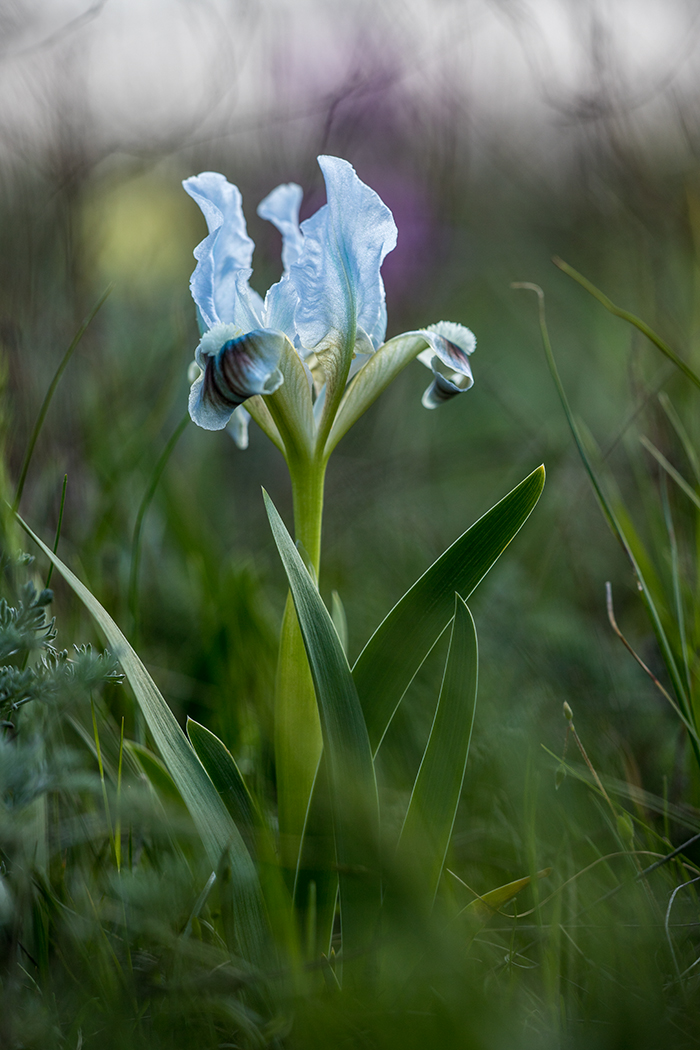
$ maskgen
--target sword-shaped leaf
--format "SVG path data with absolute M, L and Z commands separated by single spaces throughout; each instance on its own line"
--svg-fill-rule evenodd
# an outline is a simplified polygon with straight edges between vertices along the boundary
M 268 495 L 264 492 L 265 503 L 274 538 L 287 575 L 312 674 L 320 715 L 326 759 L 339 879 L 343 954 L 367 951 L 374 934 L 380 906 L 380 883 L 377 850 L 378 842 L 378 808 L 377 791 L 369 740 L 353 678 L 339 638 L 330 616 L 288 532 Z
M 463 534 L 416 582 L 391 611 L 370 638 L 355 664 L 352 672 L 364 715 L 373 752 L 377 751 L 394 714 L 414 676 L 453 615 L 455 591 L 466 600 L 525 522 L 539 499 L 545 480 L 544 466 L 540 466 Z
M 255 829 L 262 822 L 255 802 L 251 795 L 235 760 L 222 741 L 208 729 L 189 717 L 187 723 L 187 735 L 198 757 L 208 774 L 245 841 L 250 853 L 254 856 Z
M 446 857 L 465 773 L 475 713 L 478 673 L 478 649 L 475 625 L 469 609 L 459 595 L 455 595 L 455 613 L 445 671 L 432 727 L 413 789 L 398 848 L 398 861 L 412 867 L 414 875 L 422 882 L 429 902 L 433 900 L 438 887 Z

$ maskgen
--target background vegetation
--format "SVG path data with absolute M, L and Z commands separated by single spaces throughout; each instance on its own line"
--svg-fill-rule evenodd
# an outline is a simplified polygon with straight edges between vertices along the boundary
M 533 517 L 470 602 L 480 639 L 480 686 L 475 731 L 450 864 L 459 900 L 547 868 L 552 872 L 517 899 L 523 920 L 498 915 L 478 933 L 436 933 L 418 972 L 371 1001 L 337 1000 L 319 986 L 270 1020 L 240 996 L 241 975 L 214 936 L 191 936 L 193 906 L 209 874 L 182 804 L 144 778 L 133 755 L 123 773 L 129 824 L 121 878 L 110 859 L 120 724 L 131 741 L 147 740 L 127 688 L 115 682 L 113 665 L 72 645 L 101 642 L 61 580 L 51 580 L 58 647 L 71 657 L 41 665 L 41 613 L 3 658 L 17 669 L 39 667 L 35 702 L 0 714 L 9 723 L 0 742 L 0 1044 L 16 1047 L 252 1045 L 603 1047 L 697 1045 L 698 919 L 694 886 L 700 843 L 636 883 L 646 857 L 598 859 L 631 848 L 662 856 L 700 831 L 700 782 L 686 734 L 669 704 L 620 643 L 607 620 L 604 583 L 611 580 L 617 619 L 629 642 L 667 689 L 670 683 L 628 562 L 605 523 L 573 443 L 542 353 L 535 296 L 510 288 L 514 280 L 541 284 L 559 368 L 587 447 L 650 575 L 667 626 L 683 611 L 689 677 L 695 684 L 697 508 L 639 442 L 646 435 L 696 491 L 697 391 L 638 331 L 611 315 L 549 261 L 555 252 L 658 331 L 693 368 L 698 359 L 700 201 L 694 132 L 682 97 L 666 121 L 685 128 L 684 148 L 650 147 L 651 134 L 601 71 L 573 101 L 553 107 L 552 140 L 568 120 L 570 153 L 552 169 L 494 127 L 475 135 L 466 110 L 441 97 L 421 109 L 376 75 L 336 95 L 320 91 L 302 126 L 261 119 L 253 131 L 228 111 L 230 135 L 191 132 L 104 145 L 71 89 L 66 106 L 44 93 L 45 134 L 14 138 L 0 182 L 0 324 L 4 493 L 12 501 L 37 413 L 62 355 L 107 286 L 112 289 L 71 357 L 41 430 L 20 504 L 21 514 L 49 544 L 56 530 L 64 475 L 68 478 L 59 552 L 123 627 L 181 721 L 189 714 L 221 736 L 260 795 L 274 803 L 271 709 L 277 634 L 287 587 L 259 494 L 263 484 L 289 523 L 292 509 L 282 458 L 258 431 L 243 454 L 227 436 L 185 427 L 166 462 L 162 458 L 186 411 L 187 369 L 198 336 L 187 284 L 203 223 L 178 182 L 198 170 L 220 170 L 241 187 L 256 251 L 254 285 L 263 290 L 279 271 L 279 236 L 253 215 L 255 204 L 279 181 L 296 180 L 306 188 L 304 215 L 323 199 L 316 153 L 344 155 L 394 211 L 401 240 L 385 266 L 390 335 L 443 318 L 468 324 L 477 335 L 473 391 L 435 413 L 420 408 L 427 373 L 412 365 L 342 442 L 329 470 L 321 594 L 337 589 L 346 607 L 352 657 L 403 591 L 464 529 L 542 461 L 548 484 Z M 444 649 L 426 663 L 393 725 L 383 753 L 387 780 L 411 785 L 429 728 Z M 45 584 L 46 564 L 16 564 L 17 532 L 5 522 L 4 593 L 11 606 L 30 605 Z M 589 758 L 614 802 L 609 808 L 571 739 L 561 782 L 566 700 Z M 51 826 L 46 857 L 32 852 L 37 820 Z M 658 396 L 665 393 L 688 433 L 686 448 Z M 93 710 L 103 735 L 105 790 L 93 735 Z M 664 500 L 675 523 L 679 552 L 673 563 Z

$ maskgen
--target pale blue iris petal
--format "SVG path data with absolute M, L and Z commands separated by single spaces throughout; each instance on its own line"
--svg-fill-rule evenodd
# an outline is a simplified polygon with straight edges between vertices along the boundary
M 465 326 L 455 322 L 441 321 L 430 325 L 421 331 L 425 333 L 429 341 L 434 348 L 436 353 L 443 359 L 440 347 L 444 346 L 443 340 L 458 350 L 457 359 L 461 359 L 461 355 L 471 355 L 476 347 L 476 338 L 471 330 Z M 449 359 L 444 359 L 446 364 L 453 365 L 453 356 L 449 356 Z M 455 350 L 447 351 L 449 355 L 454 355 Z M 436 337 L 438 337 L 436 342 L 431 341 Z
M 387 310 L 384 291 L 383 280 L 382 282 L 382 300 L 380 306 L 379 318 L 375 329 L 371 336 L 372 341 L 375 349 L 382 345 L 385 339 L 387 324 Z
M 363 329 L 358 328 L 356 335 L 356 339 L 353 357 L 348 374 L 348 383 L 375 353 L 375 347 Z
M 241 450 L 247 450 L 249 443 L 249 425 L 251 418 L 250 414 L 242 404 L 234 410 L 228 425 L 228 431 L 237 447 Z
M 273 223 L 282 235 L 282 263 L 286 274 L 292 264 L 298 261 L 303 247 L 303 237 L 299 225 L 299 211 L 303 195 L 302 189 L 298 184 L 290 183 L 278 186 L 259 204 L 257 211 L 259 216 Z
M 239 189 L 218 173 L 205 172 L 183 181 L 183 187 L 202 210 L 210 233 L 195 249 L 194 254 L 198 262 L 190 282 L 191 292 L 206 325 L 210 327 L 217 323 L 236 321 L 237 289 L 236 276 L 240 270 L 250 270 L 254 245 L 247 233 Z
M 294 344 L 296 335 L 295 320 L 295 312 L 298 300 L 296 290 L 288 276 L 283 276 L 281 280 L 272 286 L 268 291 L 265 297 L 263 313 L 265 327 L 282 331 L 289 337 L 290 341 Z
M 196 360 L 203 372 L 191 386 L 188 409 L 194 422 L 206 430 L 223 429 L 228 423 L 235 409 L 251 396 L 272 393 L 283 383 L 283 376 L 278 366 L 286 340 L 284 334 L 266 330 L 253 331 L 239 337 L 220 342 L 220 337 L 230 327 L 221 325 L 204 336 L 196 352 Z
M 436 367 L 432 367 L 434 378 L 432 383 L 423 394 L 421 401 L 424 408 L 431 409 L 436 408 L 473 386 L 473 378 L 469 380 L 466 385 L 460 386 L 442 374 Z M 434 358 L 434 364 L 438 364 L 438 359 Z
M 240 338 L 245 334 L 242 328 L 232 323 L 218 323 L 203 333 L 195 352 L 195 362 L 200 371 L 204 371 L 209 358 L 215 356 L 223 345 L 228 342 Z
M 271 327 L 266 324 L 264 318 L 264 304 L 260 294 L 249 286 L 249 279 L 253 271 L 249 268 L 237 271 L 234 282 L 235 290 L 235 303 L 231 320 L 245 332 L 263 328 Z
M 333 345 L 343 347 L 350 331 L 357 325 L 361 326 L 375 345 L 382 341 L 386 321 L 384 289 L 380 274 L 380 267 L 387 253 L 395 247 L 397 232 L 391 213 L 374 191 L 362 183 L 349 163 L 336 157 L 320 156 L 318 160 L 325 179 L 328 203 L 300 226 L 305 240 L 299 261 L 290 267 L 290 276 L 300 297 L 296 312 L 296 325 L 302 344 L 308 348 Z
M 429 344 L 429 349 L 422 351 L 417 358 L 432 370 L 434 378 L 432 384 L 425 392 L 422 399 L 423 406 L 429 409 L 435 408 L 470 388 L 473 384 L 473 378 L 469 361 L 469 356 L 476 348 L 476 341 L 472 332 L 464 326 L 450 322 L 441 322 L 419 331 Z M 451 376 L 444 376 L 437 367 L 441 363 L 453 371 Z

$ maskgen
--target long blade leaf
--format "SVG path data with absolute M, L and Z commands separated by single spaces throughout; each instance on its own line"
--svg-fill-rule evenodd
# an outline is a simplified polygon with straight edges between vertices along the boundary
M 353 676 L 362 707 L 373 752 L 377 750 L 403 695 L 437 639 L 450 621 L 454 611 L 454 593 L 458 593 L 466 600 L 524 524 L 540 497 L 545 481 L 545 466 L 540 466 L 464 533 L 416 582 L 391 611 L 371 637 L 353 667 Z
M 260 825 L 260 816 L 255 802 L 251 795 L 235 760 L 223 742 L 212 732 L 189 717 L 187 723 L 187 735 L 197 755 L 222 799 L 234 822 L 241 832 L 250 852 L 254 853 L 255 827 Z
M 399 843 L 398 861 L 412 865 L 418 876 L 424 883 L 430 903 L 434 898 L 443 870 L 466 769 L 476 706 L 478 671 L 478 649 L 475 625 L 469 609 L 459 595 L 455 595 L 455 613 L 445 671 L 432 727 L 413 789 Z
M 366 951 L 374 934 L 380 905 L 380 886 L 377 854 L 378 832 L 378 808 L 377 791 L 369 740 L 352 674 L 331 618 L 283 522 L 268 495 L 264 492 L 265 503 L 274 538 L 286 571 L 314 682 L 322 728 L 340 884 L 341 922 L 344 954 Z
M 257 873 L 247 848 L 217 791 L 159 690 L 137 654 L 112 618 L 93 595 L 71 571 L 36 535 L 17 514 L 20 525 L 37 544 L 83 603 L 98 624 L 113 653 L 118 659 L 135 695 L 160 754 L 188 809 L 200 835 L 212 867 L 218 869 L 225 854 L 233 888 L 233 906 L 240 951 L 245 957 L 258 964 L 265 962 L 266 924 Z

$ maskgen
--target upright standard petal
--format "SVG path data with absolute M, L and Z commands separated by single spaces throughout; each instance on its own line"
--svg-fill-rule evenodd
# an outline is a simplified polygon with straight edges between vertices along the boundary
M 294 318 L 298 299 L 296 291 L 288 276 L 284 275 L 279 282 L 271 286 L 266 294 L 263 307 L 264 327 L 283 331 L 294 345 L 296 337 L 296 330 Z
M 326 182 L 327 204 L 301 225 L 304 241 L 300 259 L 290 267 L 290 276 L 299 297 L 295 315 L 297 331 L 304 348 L 315 350 L 330 371 L 350 366 L 342 354 L 352 354 L 356 329 L 361 327 L 375 346 L 382 341 L 386 322 L 384 288 L 379 269 L 385 257 L 396 245 L 397 231 L 391 213 L 375 192 L 362 182 L 348 162 L 335 157 L 321 156 L 318 160 Z
M 283 383 L 283 376 L 278 366 L 283 349 L 287 341 L 282 333 L 258 329 L 243 335 L 233 336 L 231 325 L 219 325 L 206 333 L 196 351 L 196 360 L 202 372 L 191 387 L 189 399 L 190 416 L 197 425 L 208 430 L 217 430 L 225 428 L 236 408 L 253 395 L 273 393 Z
M 422 403 L 425 408 L 433 409 L 473 386 L 473 378 L 469 361 L 469 356 L 476 348 L 476 339 L 472 332 L 464 326 L 451 322 L 439 322 L 419 332 L 430 346 L 418 355 L 418 359 L 433 371 L 433 381 L 423 395 Z M 439 369 L 440 362 L 451 371 L 451 375 L 445 376 Z
M 219 323 L 238 323 L 236 307 L 239 299 L 238 283 L 240 271 L 246 271 L 245 282 L 249 275 L 254 245 L 247 233 L 240 192 L 237 187 L 229 183 L 223 175 L 213 172 L 205 172 L 183 181 L 183 188 L 201 208 L 210 233 L 195 249 L 194 255 L 198 262 L 190 282 L 191 293 L 206 326 L 210 328 Z
M 303 237 L 299 225 L 299 211 L 303 195 L 302 187 L 294 183 L 278 185 L 259 205 L 257 211 L 259 216 L 273 223 L 282 235 L 282 263 L 286 274 L 292 264 L 298 261 L 303 247 Z

